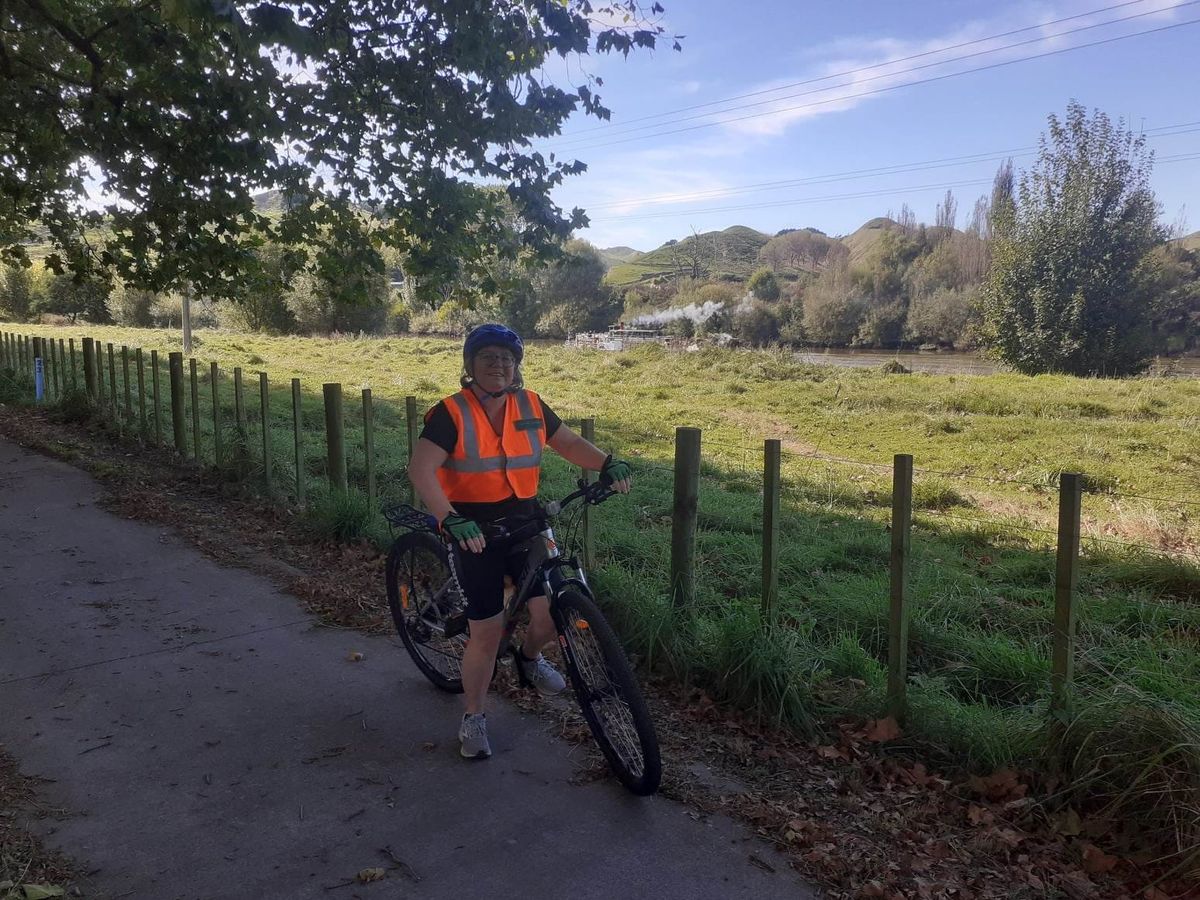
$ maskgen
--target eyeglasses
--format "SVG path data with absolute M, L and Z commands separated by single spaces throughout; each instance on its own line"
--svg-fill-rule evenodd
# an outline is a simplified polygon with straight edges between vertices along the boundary
M 506 369 L 515 368 L 516 364 L 516 360 L 513 356 L 505 354 L 500 354 L 482 353 L 475 358 L 485 366 L 499 366 Z

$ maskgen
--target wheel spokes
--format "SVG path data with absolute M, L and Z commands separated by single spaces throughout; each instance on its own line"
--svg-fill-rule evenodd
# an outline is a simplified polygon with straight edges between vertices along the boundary
M 566 623 L 565 634 L 579 674 L 584 683 L 583 700 L 595 715 L 607 740 L 633 776 L 640 777 L 645 767 L 642 743 L 634 722 L 633 715 L 616 680 L 612 678 L 600 647 L 593 631 L 582 618 L 572 618 Z

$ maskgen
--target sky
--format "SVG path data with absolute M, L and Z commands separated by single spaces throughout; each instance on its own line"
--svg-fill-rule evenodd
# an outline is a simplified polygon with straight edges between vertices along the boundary
M 681 52 L 671 51 L 669 39 L 651 53 L 592 57 L 547 67 L 546 77 L 560 85 L 584 83 L 584 72 L 604 79 L 597 91 L 613 114 L 609 124 L 576 114 L 560 136 L 538 143 L 538 150 L 584 161 L 589 169 L 554 191 L 556 203 L 584 208 L 592 223 L 578 234 L 600 247 L 628 246 L 645 251 L 691 234 L 744 224 L 770 234 L 784 228 L 814 227 L 832 235 L 848 234 L 871 218 L 910 206 L 918 220 L 930 222 L 948 186 L 957 198 L 960 227 L 1004 158 L 1011 156 L 1018 171 L 1033 163 L 1033 150 L 1051 112 L 1061 115 L 1072 98 L 1144 132 L 1157 157 L 1152 182 L 1168 226 L 1183 218 L 1188 232 L 1200 229 L 1200 0 L 1058 0 L 996 4 L 971 0 L 804 2 L 781 0 L 663 0 L 666 33 L 683 35 Z

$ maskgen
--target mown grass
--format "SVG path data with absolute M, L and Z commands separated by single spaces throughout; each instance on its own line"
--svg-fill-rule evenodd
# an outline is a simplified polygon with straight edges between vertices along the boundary
M 524 377 L 567 419 L 595 415 L 599 441 L 634 460 L 637 492 L 598 509 L 599 589 L 626 641 L 644 662 L 805 733 L 816 734 L 838 715 L 880 713 L 886 681 L 890 455 L 907 451 L 916 457 L 908 739 L 927 755 L 982 771 L 1010 765 L 1058 769 L 1065 799 L 1106 818 L 1135 818 L 1145 838 L 1179 848 L 1200 846 L 1200 571 L 1193 557 L 1200 534 L 1200 507 L 1129 497 L 1134 494 L 1200 504 L 1200 380 L 1140 379 L 1119 382 L 1058 377 L 893 375 L 801 365 L 783 353 L 706 351 L 673 356 L 653 347 L 622 355 L 537 346 L 530 351 Z M 404 396 L 416 395 L 422 410 L 457 386 L 458 342 L 435 339 L 304 340 L 201 332 L 198 357 L 246 368 L 247 432 L 236 432 L 231 385 L 220 384 L 225 448 L 243 448 L 221 471 L 227 480 L 257 487 L 263 472 L 256 368 L 271 373 L 270 442 L 275 491 L 287 495 L 296 475 L 287 378 L 298 376 L 304 384 L 302 469 L 314 527 L 339 537 L 387 540 L 380 518 L 358 495 L 342 499 L 327 493 L 321 382 L 344 384 L 349 478 L 360 492 L 365 482 L 359 389 L 373 389 L 378 492 L 382 500 L 406 499 Z M 1085 554 L 1080 571 L 1076 713 L 1063 723 L 1048 717 L 1057 475 L 1070 469 L 1087 473 Z M 695 606 L 678 612 L 669 603 L 666 567 L 670 535 L 672 431 L 677 424 L 704 428 Z M 784 440 L 786 477 L 777 617 L 769 628 L 759 618 L 762 437 Z M 179 339 L 165 332 L 94 328 L 87 333 L 106 341 L 175 350 Z M 211 391 L 201 365 L 201 450 L 212 458 Z M 569 491 L 574 474 L 553 456 L 546 465 L 546 494 Z M 25 332 L 82 335 L 43 327 Z

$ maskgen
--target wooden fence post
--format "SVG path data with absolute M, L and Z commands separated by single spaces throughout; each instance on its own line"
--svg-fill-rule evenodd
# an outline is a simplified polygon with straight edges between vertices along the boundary
M 240 438 L 244 443 L 248 438 L 248 429 L 244 399 L 243 376 L 241 367 L 234 367 L 234 374 L 235 423 L 240 434 Z
M 103 343 L 97 340 L 95 343 L 95 349 L 94 358 L 96 373 L 97 403 L 101 407 L 106 403 L 105 391 L 104 362 L 103 363 L 104 352 Z
M 214 442 L 214 465 L 218 468 L 222 467 L 223 453 L 221 433 L 221 416 L 219 382 L 219 366 L 215 361 L 210 363 L 210 376 L 212 399 Z
M 190 392 L 194 455 L 197 465 L 201 463 L 201 437 L 197 359 L 193 355 L 189 360 Z
M 417 400 L 416 396 L 408 395 L 406 399 L 406 422 L 408 449 L 407 459 L 410 463 L 418 439 L 419 431 Z M 412 505 L 418 506 L 419 500 L 415 489 L 410 480 L 410 496 Z M 407 474 L 407 462 L 406 464 L 406 476 Z
M 695 601 L 695 538 L 698 508 L 698 492 L 701 446 L 701 430 L 696 428 L 680 427 L 676 429 L 674 481 L 673 519 L 670 574 L 672 600 L 676 607 L 689 606 Z
M 186 458 L 187 452 L 184 388 L 183 375 L 183 353 L 177 352 L 169 352 L 169 372 L 173 433 L 176 451 Z
M 376 499 L 376 487 L 374 453 L 372 392 L 370 388 L 364 388 L 362 392 L 364 443 L 368 503 L 370 511 L 374 511 Z
M 138 386 L 139 408 L 139 432 L 141 441 L 145 444 L 149 441 L 146 407 L 144 362 L 143 349 L 139 347 L 135 351 L 135 366 Z
M 1055 604 L 1051 677 L 1051 713 L 1064 717 L 1070 710 L 1074 663 L 1074 649 L 1076 629 L 1076 591 L 1079 559 L 1083 478 L 1081 474 L 1063 472 L 1060 477 L 1059 508 L 1055 588 Z
M 54 341 L 47 337 L 42 337 L 42 374 L 43 394 L 48 402 L 55 391 L 54 378 Z
M 260 397 L 260 414 L 262 433 L 263 472 L 264 490 L 269 495 L 272 489 L 271 437 L 269 419 L 270 411 L 268 374 L 260 371 L 259 375 Z
M 582 515 L 581 528 L 583 562 L 586 570 L 590 570 L 594 565 L 595 554 L 593 524 L 591 519 L 592 509 L 590 505 L 585 505 Z M 581 420 L 581 436 L 586 440 L 595 444 L 595 418 L 587 417 Z M 593 479 L 591 470 L 582 469 L 582 479 L 589 484 Z
M 96 378 L 95 347 L 93 339 L 88 336 L 81 340 L 85 387 L 88 398 L 94 403 L 98 400 Z
M 913 478 L 913 457 L 908 454 L 894 455 L 893 472 L 890 564 L 890 584 L 887 713 L 902 723 L 907 711 L 906 691 L 909 618 L 907 599 L 907 587 L 911 533 Z
M 75 342 L 73 337 L 69 340 L 70 362 L 70 368 L 72 388 L 76 389 L 78 386 L 76 367 Z M 60 339 L 60 352 L 62 348 Z
M 340 383 L 325 383 L 323 387 L 326 431 L 328 476 L 331 489 L 345 492 L 347 488 L 347 476 L 344 441 L 344 426 L 342 396 L 342 387 Z
M 305 504 L 305 486 L 306 476 L 303 450 L 302 427 L 301 387 L 299 378 L 291 378 L 293 417 L 295 462 L 296 470 L 296 495 L 298 504 L 302 509 Z
M 158 355 L 157 350 L 151 349 L 152 398 L 154 414 L 155 445 L 161 447 L 163 443 L 162 432 L 162 409 L 160 389 L 160 379 Z
M 762 550 L 762 577 L 761 618 L 764 625 L 774 621 L 778 597 L 779 529 L 781 482 L 781 440 L 768 438 L 764 443 Z
M 55 339 L 51 338 L 47 340 L 47 353 L 50 364 L 50 384 L 55 396 L 61 399 L 62 392 L 59 385 L 60 373 L 60 367 Z
M 123 345 L 121 348 L 121 357 L 123 374 L 124 390 L 124 421 L 131 427 L 133 419 L 132 398 L 132 391 L 130 375 L 128 346 Z
M 107 366 L 110 392 L 109 397 L 112 412 L 117 420 L 119 426 L 120 420 L 118 400 L 114 345 L 110 341 L 107 345 Z

